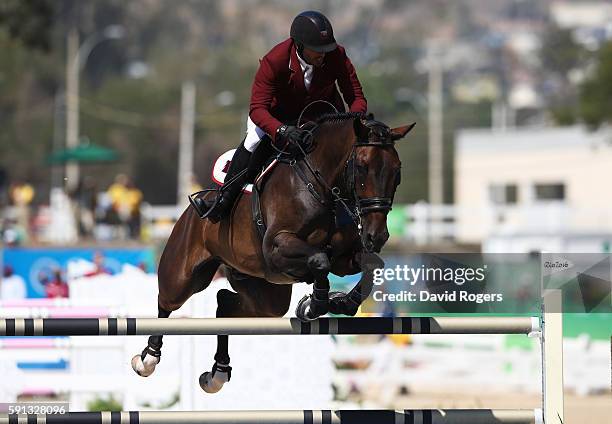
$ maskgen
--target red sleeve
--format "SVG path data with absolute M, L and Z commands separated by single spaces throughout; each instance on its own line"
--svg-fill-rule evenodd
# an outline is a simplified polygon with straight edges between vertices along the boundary
M 276 82 L 275 73 L 268 58 L 264 57 L 260 62 L 260 65 L 255 77 L 252 90 L 249 115 L 251 119 L 257 126 L 265 131 L 274 141 L 276 130 L 283 124 L 271 115 L 270 110 L 276 89 Z
M 351 112 L 360 112 L 365 113 L 367 110 L 367 102 L 364 96 L 361 84 L 358 78 L 354 67 L 343 48 L 341 51 L 343 63 L 338 80 L 338 84 L 345 100 Z

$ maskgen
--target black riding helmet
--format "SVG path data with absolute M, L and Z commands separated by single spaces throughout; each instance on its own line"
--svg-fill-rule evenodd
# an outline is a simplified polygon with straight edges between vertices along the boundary
M 335 50 L 337 46 L 334 36 L 332 27 L 330 22 L 322 13 L 315 11 L 304 11 L 295 17 L 291 26 L 290 35 L 297 44 L 320 53 L 326 53 Z

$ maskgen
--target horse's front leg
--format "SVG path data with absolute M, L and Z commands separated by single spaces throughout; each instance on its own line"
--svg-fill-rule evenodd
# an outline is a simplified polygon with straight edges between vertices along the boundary
M 329 312 L 336 314 L 340 314 L 352 316 L 356 314 L 359 307 L 370 294 L 373 288 L 373 274 L 375 269 L 384 268 L 384 261 L 375 253 L 359 253 L 359 259 L 362 275 L 360 280 L 354 288 L 347 293 L 334 291 L 329 294 Z
M 270 242 L 266 243 L 269 247 L 264 253 L 270 266 L 276 270 L 290 275 L 307 282 L 313 282 L 313 294 L 305 297 L 300 301 L 296 310 L 296 316 L 303 321 L 311 321 L 329 312 L 329 282 L 328 277 L 331 267 L 330 260 L 325 252 L 298 238 L 296 234 L 289 232 L 278 232 Z

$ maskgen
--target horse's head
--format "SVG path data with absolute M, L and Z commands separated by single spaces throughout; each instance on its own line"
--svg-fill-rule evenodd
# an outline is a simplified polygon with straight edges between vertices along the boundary
M 356 137 L 347 166 L 347 175 L 349 190 L 353 195 L 361 223 L 361 238 L 363 246 L 366 251 L 379 252 L 388 239 L 389 235 L 387 228 L 387 214 L 391 209 L 396 189 L 401 179 L 401 162 L 394 146 L 395 141 L 401 139 L 413 128 L 414 124 L 391 129 L 387 125 L 372 118 L 361 119 L 357 118 L 354 122 L 354 130 Z

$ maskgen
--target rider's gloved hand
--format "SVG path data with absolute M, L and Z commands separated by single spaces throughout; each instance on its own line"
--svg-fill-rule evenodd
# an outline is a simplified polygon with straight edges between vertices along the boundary
M 276 145 L 291 153 L 300 153 L 300 150 L 296 147 L 299 145 L 306 151 L 310 149 L 311 136 L 310 132 L 301 129 L 294 126 L 286 125 L 284 124 L 279 127 L 276 134 Z

